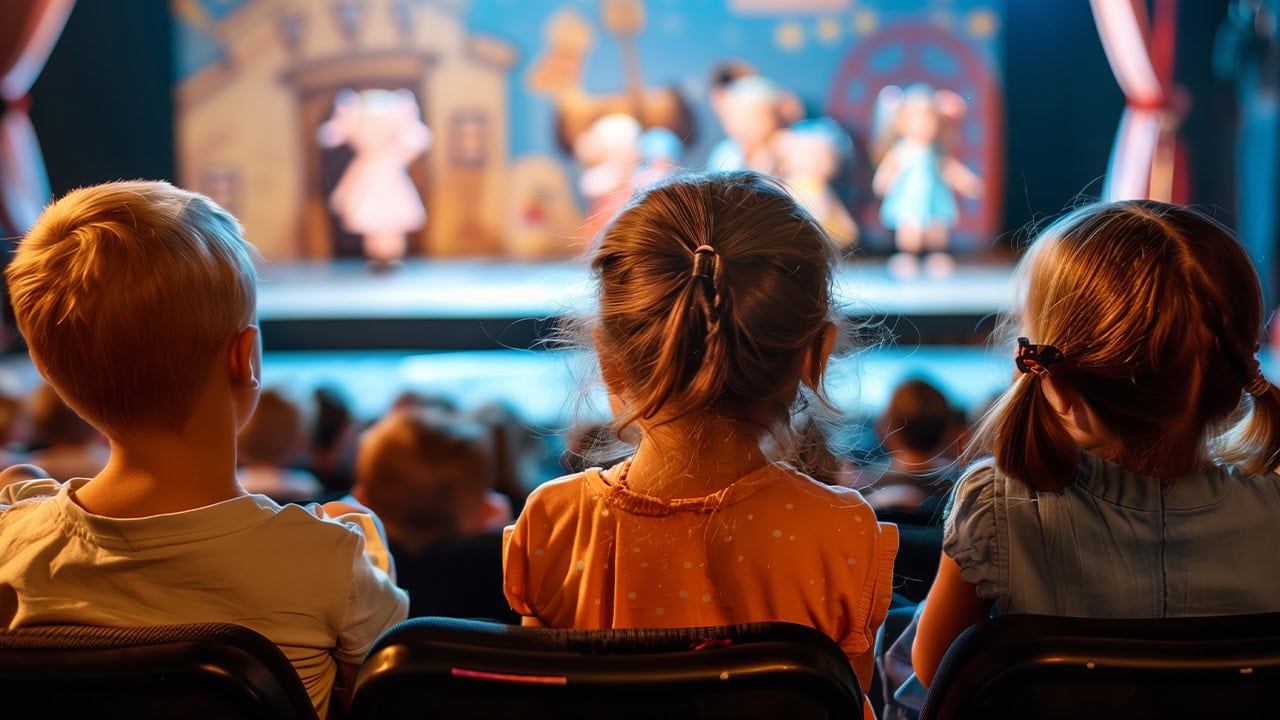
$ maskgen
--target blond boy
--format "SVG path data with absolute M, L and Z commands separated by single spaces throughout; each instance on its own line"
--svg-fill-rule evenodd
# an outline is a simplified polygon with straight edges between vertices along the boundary
M 237 220 L 206 198 L 160 182 L 113 182 L 75 191 L 48 207 L 21 243 L 7 273 L 16 319 L 37 368 L 69 405 L 106 435 L 112 452 L 105 470 L 90 479 L 20 481 L 0 491 L 0 629 L 54 623 L 128 626 L 211 621 L 235 622 L 275 640 L 292 662 L 323 718 L 340 668 L 348 672 L 382 631 L 406 616 L 407 597 L 367 556 L 384 548 L 369 516 L 355 513 L 328 520 L 322 507 L 280 506 L 261 495 L 248 495 L 236 482 L 236 433 L 252 414 L 259 394 L 260 342 L 255 320 L 255 251 L 243 240 Z

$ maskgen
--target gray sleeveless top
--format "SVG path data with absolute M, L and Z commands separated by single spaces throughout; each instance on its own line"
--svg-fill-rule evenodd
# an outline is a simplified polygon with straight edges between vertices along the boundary
M 979 597 L 992 600 L 998 613 L 1033 613 L 1088 617 L 1167 617 L 1280 611 L 1280 475 L 1249 476 L 1223 468 L 1211 468 L 1199 474 L 1163 481 L 1136 475 L 1091 455 L 1082 454 L 1076 477 L 1060 494 L 1035 492 L 996 471 L 991 460 L 973 467 L 958 484 L 944 530 L 943 551 L 957 562 L 963 578 L 976 585 Z

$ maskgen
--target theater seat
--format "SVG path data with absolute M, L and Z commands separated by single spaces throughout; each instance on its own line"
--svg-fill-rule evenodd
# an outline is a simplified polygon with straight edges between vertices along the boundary
M 845 655 L 831 639 L 809 627 L 784 623 L 760 623 L 721 627 L 592 631 L 528 628 L 446 618 L 416 618 L 390 629 L 372 648 L 361 668 L 349 717 L 361 720 L 411 718 L 661 718 L 861 718 L 862 692 Z
M 976 625 L 960 635 L 947 652 L 938 669 L 921 714 L 922 720 L 1029 718 L 1088 718 L 1125 720 L 1277 717 L 1280 712 L 1280 613 L 1216 617 L 1127 620 L 1066 618 L 1032 615 L 1009 615 Z
M 0 717 L 43 720 L 89 718 L 112 720 L 226 720 L 315 720 L 316 713 L 295 670 L 278 648 L 259 633 L 237 625 L 210 623 L 129 628 L 60 625 L 31 627 L 0 632 Z

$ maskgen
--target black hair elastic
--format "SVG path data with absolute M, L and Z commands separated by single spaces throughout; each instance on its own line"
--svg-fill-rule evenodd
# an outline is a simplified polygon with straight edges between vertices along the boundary
M 1015 357 L 1015 363 L 1018 370 L 1023 373 L 1031 372 L 1042 375 L 1048 374 L 1049 366 L 1064 359 L 1064 354 L 1054 346 L 1046 344 L 1032 344 L 1027 337 L 1019 337 L 1017 341 L 1018 345 Z
M 704 244 L 695 249 L 693 255 L 693 267 L 692 274 L 696 277 L 702 277 L 712 281 L 713 287 L 716 279 L 716 274 L 720 261 L 719 255 L 713 247 Z

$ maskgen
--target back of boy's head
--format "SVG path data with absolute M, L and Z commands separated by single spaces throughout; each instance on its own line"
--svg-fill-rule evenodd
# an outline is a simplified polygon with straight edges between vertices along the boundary
M 50 204 L 21 242 L 6 273 L 17 323 L 44 375 L 74 409 L 108 434 L 143 429 L 180 429 L 189 417 L 196 398 L 222 345 L 253 320 L 256 296 L 255 250 L 243 240 L 237 220 L 209 199 L 162 182 L 122 181 L 79 189 Z
M 945 395 L 936 387 L 923 379 L 913 378 L 900 383 L 893 392 L 889 402 L 878 422 L 877 428 L 883 442 L 898 445 L 914 452 L 930 452 L 939 450 L 953 421 L 953 413 Z
M 611 367 L 625 387 L 627 406 L 615 421 L 620 428 L 640 419 L 667 421 L 693 413 L 708 413 L 773 429 L 788 416 L 805 370 L 803 360 L 832 317 L 831 287 L 835 252 L 828 236 L 776 181 L 754 172 L 676 176 L 637 195 L 603 233 L 591 259 L 600 294 L 595 336 L 606 375 Z
M 1247 255 L 1229 230 L 1197 210 L 1149 200 L 1093 204 L 1073 211 L 1042 233 L 1021 263 L 1018 278 L 1023 297 L 1021 315 L 1007 322 L 1034 344 L 1048 344 L 1061 351 L 1063 358 L 1046 366 L 1050 377 L 1075 390 L 1121 447 L 1120 465 L 1139 474 L 1165 478 L 1192 471 L 1210 457 L 1239 464 L 1250 473 L 1273 468 L 1280 453 L 1280 393 L 1268 382 L 1258 381 L 1257 351 L 1264 327 L 1259 280 Z M 975 450 L 994 454 L 998 467 L 1035 489 L 1058 491 L 1073 477 L 1079 450 L 1040 390 L 1041 373 L 1021 374 L 983 421 L 974 440 Z M 1253 391 L 1252 410 L 1231 433 L 1225 425 L 1245 401 L 1247 391 Z
M 490 486 L 491 471 L 488 436 L 484 427 L 451 414 L 433 410 L 410 408 L 392 411 L 365 431 L 361 436 L 355 464 L 355 492 L 358 498 L 382 517 L 390 529 L 409 528 L 446 534 L 456 531 L 459 523 L 478 507 Z
M 283 391 L 269 388 L 261 391 L 254 413 L 237 435 L 237 454 L 241 463 L 256 463 L 283 467 L 292 464 L 306 447 L 307 419 L 302 407 Z

